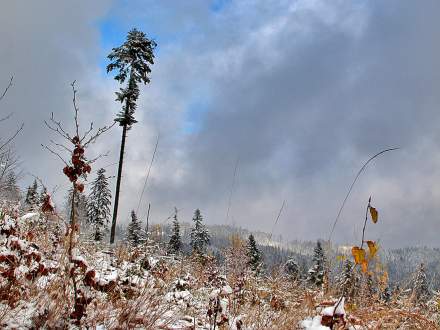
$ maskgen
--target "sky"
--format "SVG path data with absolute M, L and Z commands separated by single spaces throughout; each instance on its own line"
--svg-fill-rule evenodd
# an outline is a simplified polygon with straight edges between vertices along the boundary
M 24 121 L 24 130 L 13 143 L 21 158 L 24 175 L 19 184 L 26 188 L 37 175 L 54 193 L 54 198 L 60 208 L 69 186 L 60 161 L 41 147 L 52 139 L 61 142 L 43 123 L 52 113 L 71 130 L 73 113 L 70 83 L 76 79 L 81 125 L 86 128 L 91 120 L 96 127 L 110 124 L 120 108 L 113 93 L 120 87 L 106 71 L 108 53 L 123 42 L 128 30 L 137 27 L 158 43 L 150 84 L 142 87 L 136 117 L 138 121 L 128 135 L 121 193 L 119 222 L 127 222 L 131 208 L 136 210 L 158 134 L 159 146 L 139 211 L 140 218 L 145 219 L 147 205 L 151 202 L 151 221 L 163 224 L 177 206 L 180 221 L 190 221 L 195 208 L 200 208 L 207 224 L 227 224 L 274 233 L 285 241 L 326 239 L 346 193 L 358 170 L 372 154 L 389 147 L 401 147 L 398 151 L 387 153 L 373 161 L 357 182 L 342 213 L 333 238 L 336 243 L 359 244 L 368 197 L 379 212 L 379 223 L 367 225 L 366 237 L 388 247 L 415 245 L 439 246 L 440 214 L 440 39 L 439 2 L 435 0 L 421 2 L 394 0 L 389 1 L 257 0 L 193 0 L 189 1 L 107 0 L 65 2 L 52 0 L 30 1 L 18 0 L 3 2 L 0 13 L 0 86 L 6 86 L 12 74 L 14 84 L 0 105 L 0 113 L 14 113 L 10 120 L 2 123 L 1 137 L 5 139 Z M 109 176 L 116 175 L 121 129 L 116 126 L 87 150 L 90 158 L 109 151 L 109 155 L 96 163 L 93 168 L 105 167 Z M 273 226 L 284 200 L 285 204 L 278 222 Z

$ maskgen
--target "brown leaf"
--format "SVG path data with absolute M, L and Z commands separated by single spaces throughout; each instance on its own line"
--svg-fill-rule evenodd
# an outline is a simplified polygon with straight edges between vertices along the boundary
M 373 223 L 377 223 L 378 219 L 378 212 L 375 207 L 370 206 L 369 211 L 370 209 L 371 220 L 372 218 Z

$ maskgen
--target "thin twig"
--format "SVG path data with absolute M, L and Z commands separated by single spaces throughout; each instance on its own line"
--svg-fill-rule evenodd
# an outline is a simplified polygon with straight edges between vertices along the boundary
M 107 151 L 106 153 L 98 155 L 98 156 L 94 158 L 87 162 L 90 164 L 94 163 L 95 162 L 99 159 L 105 157 L 107 157 L 109 155 L 110 151 Z
M 11 113 L 6 116 L 0 119 L 0 122 L 2 122 L 7 120 L 14 114 L 12 113 Z
M 89 130 L 86 131 L 84 135 L 80 140 L 80 143 L 82 143 L 89 133 L 92 132 L 93 128 L 93 121 L 92 123 L 91 121 Z
M 279 211 L 276 219 L 273 225 L 269 239 L 271 239 L 274 231 L 274 229 L 280 217 L 285 205 L 286 201 L 287 200 L 284 200 L 281 207 Z
M 84 148 L 88 145 L 94 142 L 98 137 L 112 128 L 116 123 L 115 121 L 112 125 L 108 126 L 106 126 L 99 128 L 95 134 L 96 135 L 91 136 L 83 145 Z
M 229 215 L 232 202 L 232 197 L 235 184 L 236 177 L 239 163 L 239 158 L 238 156 L 234 169 L 232 182 L 228 201 L 228 205 L 226 215 L 226 224 L 228 223 Z
M 148 168 L 147 173 L 140 196 L 138 204 L 136 211 L 136 213 L 138 213 L 141 203 L 146 187 L 150 174 L 151 169 L 153 164 L 158 146 L 160 136 L 160 132 L 157 137 L 157 138 L 153 154 L 150 162 Z
M 365 219 L 363 227 L 362 236 L 362 240 L 360 248 L 361 249 L 363 248 L 365 233 L 366 227 L 368 216 L 368 212 L 371 206 L 371 197 L 370 195 L 367 206 L 365 215 Z
M 13 140 L 22 130 L 24 126 L 24 123 L 21 124 L 21 125 L 15 133 L 4 143 L 0 146 L 0 150 L 1 150 Z
M 50 119 L 53 124 L 57 126 L 58 127 L 54 127 L 49 124 L 45 119 L 44 122 L 49 129 L 56 132 L 68 140 L 71 141 L 72 139 L 70 136 L 63 128 L 60 121 L 56 121 L 54 118 L 54 115 L 52 111 L 51 116 L 51 118 Z
M 74 118 L 76 129 L 76 135 L 79 139 L 79 128 L 78 115 L 79 109 L 76 104 L 76 95 L 77 91 L 75 88 L 76 79 L 71 84 L 73 95 L 73 103 L 74 111 L 75 113 Z
M 12 85 L 13 80 L 13 76 L 11 76 L 8 86 L 7 86 L 0 97 L 0 102 L 3 99 Z
M 60 155 L 56 152 L 51 149 L 46 145 L 41 144 L 42 147 L 46 149 L 50 152 L 55 155 L 67 166 L 69 166 L 67 162 L 63 159 L 61 155 Z
M 50 140 L 50 142 L 56 146 L 57 146 L 61 148 L 70 153 L 72 153 L 72 150 L 71 150 L 67 147 L 59 143 L 54 142 L 56 141 Z
M 151 205 L 151 203 L 149 203 L 148 206 L 148 208 L 146 220 L 146 233 L 148 239 L 149 227 L 149 220 Z M 175 209 L 176 214 L 177 213 L 177 209 Z
M 395 148 L 391 148 L 383 150 L 374 155 L 367 160 L 363 165 L 356 175 L 354 180 L 350 186 L 348 191 L 339 210 L 335 220 L 332 226 L 332 227 L 328 240 L 329 243 L 331 239 L 336 225 L 348 198 L 357 180 L 361 174 L 366 168 L 369 163 L 374 159 L 382 154 L 386 153 L 387 152 L 397 150 L 401 148 L 396 147 Z

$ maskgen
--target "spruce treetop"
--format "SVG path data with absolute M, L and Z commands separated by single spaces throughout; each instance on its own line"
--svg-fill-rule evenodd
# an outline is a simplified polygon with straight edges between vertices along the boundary
M 203 218 L 199 209 L 196 209 L 193 217 L 194 227 L 191 231 L 191 244 L 193 251 L 199 254 L 204 252 L 206 248 L 210 243 L 210 237 L 208 231 L 202 222 Z
M 146 84 L 150 82 L 149 74 L 151 71 L 150 65 L 154 64 L 154 50 L 157 44 L 152 40 L 148 39 L 144 32 L 134 29 L 128 32 L 126 41 L 119 47 L 113 48 L 108 58 L 111 62 L 107 67 L 107 73 L 117 69 L 117 74 L 113 78 L 122 84 L 128 79 L 128 85 L 124 88 L 120 88 L 120 92 L 116 92 L 118 102 L 124 103 L 122 111 L 117 115 L 116 122 L 119 122 L 120 126 L 125 126 L 129 129 L 133 124 L 137 122 L 134 117 L 134 112 L 136 109 L 136 102 L 139 96 L 139 90 L 138 83 Z
M 262 262 L 262 255 L 257 246 L 256 241 L 253 235 L 254 234 L 250 234 L 248 238 L 247 249 L 248 263 L 250 267 L 251 267 L 253 271 L 258 271 L 261 266 Z

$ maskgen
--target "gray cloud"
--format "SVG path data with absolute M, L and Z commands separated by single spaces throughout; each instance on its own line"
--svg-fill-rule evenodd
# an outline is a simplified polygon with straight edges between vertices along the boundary
M 32 118 L 32 123 L 17 144 L 28 168 L 35 166 L 41 176 L 47 176 L 46 169 L 55 169 L 51 156 L 44 157 L 35 142 L 48 139 L 40 119 L 52 110 L 67 119 L 70 107 L 68 82 L 76 77 L 81 83 L 83 108 L 91 110 L 84 119 L 110 120 L 117 107 L 113 100 L 114 83 L 98 71 L 97 63 L 105 51 L 100 48 L 98 32 L 93 22 L 108 14 L 125 29 L 136 24 L 158 39 L 160 46 L 151 84 L 143 92 L 138 114 L 140 122 L 130 131 L 121 214 L 135 207 L 157 134 L 161 133 L 159 149 L 144 203 L 152 202 L 154 221 L 163 221 L 175 206 L 182 209 L 181 220 L 189 220 L 194 209 L 200 207 L 209 223 L 224 223 L 235 162 L 239 159 L 238 173 L 233 194 L 229 223 L 269 231 L 284 199 L 287 206 L 275 230 L 286 238 L 313 239 L 327 236 L 340 203 L 356 171 L 369 156 L 384 147 L 399 145 L 403 150 L 379 158 L 358 182 L 337 228 L 336 241 L 350 243 L 359 238 L 366 200 L 371 195 L 381 215 L 380 223 L 367 229 L 369 237 L 389 246 L 416 244 L 437 245 L 439 187 L 434 184 L 440 178 L 437 134 L 440 77 L 436 72 L 440 49 L 436 36 L 440 26 L 435 16 L 440 6 L 435 0 L 419 4 L 398 1 L 362 3 L 358 2 L 284 1 L 274 2 L 228 2 L 221 11 L 213 13 L 206 1 L 188 3 L 139 1 L 119 4 L 99 3 L 93 8 L 43 5 L 26 15 L 18 7 L 10 9 L 0 26 L 7 33 L 4 43 L 9 46 L 1 54 L 0 77 L 13 72 L 19 83 L 8 97 L 7 107 L 16 110 L 18 120 Z M 114 153 L 103 163 L 116 161 L 120 131 L 115 128 L 104 141 L 96 146 L 95 152 L 110 148 Z M 63 180 L 61 174 L 51 184 Z M 189 122 L 194 130 L 187 132 Z

